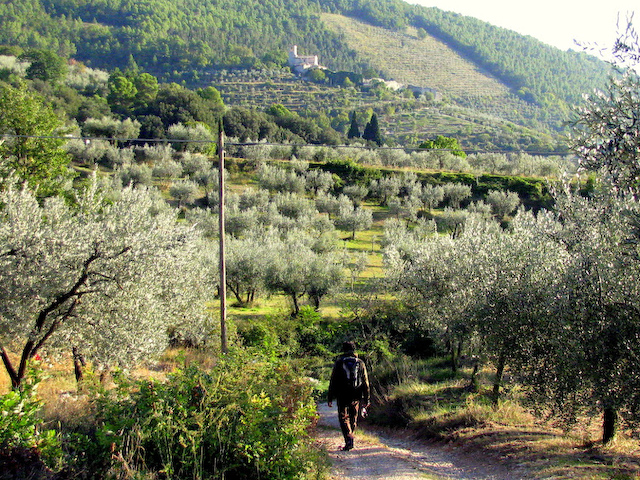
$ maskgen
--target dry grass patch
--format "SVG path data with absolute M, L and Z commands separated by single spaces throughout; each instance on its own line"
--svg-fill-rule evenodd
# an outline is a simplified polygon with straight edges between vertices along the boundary
M 477 425 L 456 431 L 453 441 L 466 451 L 478 452 L 497 461 L 524 466 L 530 471 L 535 473 L 535 478 L 574 479 L 609 479 L 628 480 L 640 478 L 640 455 L 637 442 L 629 439 L 620 439 L 605 447 L 569 432 L 568 433 L 543 422 L 526 425 L 510 425 L 490 422 L 484 425 Z
M 416 382 L 408 382 L 395 387 L 387 400 L 387 407 L 397 410 L 385 413 L 405 420 L 409 428 L 417 438 L 436 439 L 452 444 L 468 453 L 486 458 L 489 462 L 504 463 L 532 472 L 529 478 L 634 480 L 640 478 L 640 442 L 622 433 L 610 444 L 605 447 L 600 442 L 601 418 L 583 419 L 574 429 L 568 430 L 562 426 L 535 416 L 520 404 L 517 391 L 512 392 L 495 408 L 490 401 L 490 389 L 484 386 L 479 393 L 468 392 L 466 378 L 430 384 Z

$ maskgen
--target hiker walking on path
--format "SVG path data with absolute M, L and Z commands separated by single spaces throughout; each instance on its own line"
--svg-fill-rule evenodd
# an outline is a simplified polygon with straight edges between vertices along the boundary
M 332 400 L 337 399 L 338 418 L 345 441 L 345 445 L 342 449 L 346 451 L 351 450 L 354 446 L 354 433 L 361 410 L 363 415 L 370 403 L 370 392 L 368 375 L 365 363 L 356 355 L 354 341 L 343 342 L 343 352 L 334 364 L 328 391 L 328 406 L 332 408 Z

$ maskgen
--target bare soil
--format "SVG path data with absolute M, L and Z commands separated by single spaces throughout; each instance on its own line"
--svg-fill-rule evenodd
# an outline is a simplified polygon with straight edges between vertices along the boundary
M 397 433 L 392 434 L 370 426 L 363 420 L 356 433 L 355 448 L 350 451 L 341 451 L 340 447 L 344 444 L 338 423 L 336 410 L 321 403 L 318 407 L 319 418 L 317 432 L 318 442 L 327 450 L 332 466 L 330 476 L 330 480 L 404 480 L 447 479 L 470 480 L 521 480 L 532 479 L 524 469 L 511 467 L 498 463 L 493 459 L 482 458 L 469 452 L 464 452 L 452 446 L 419 442 Z

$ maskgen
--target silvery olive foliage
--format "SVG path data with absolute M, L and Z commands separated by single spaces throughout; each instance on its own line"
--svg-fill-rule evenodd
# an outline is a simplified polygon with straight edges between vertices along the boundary
M 305 172 L 305 179 L 306 189 L 313 192 L 316 195 L 326 192 L 333 188 L 336 182 L 332 174 L 319 169 L 311 169 Z
M 167 346 L 169 329 L 183 329 L 186 335 L 200 335 L 208 331 L 205 301 L 211 294 L 209 282 L 203 281 L 210 274 L 200 256 L 200 236 L 194 229 L 177 222 L 177 212 L 168 207 L 154 191 L 144 188 L 124 188 L 116 201 L 105 201 L 95 182 L 71 206 L 59 197 L 52 197 L 40 205 L 30 190 L 4 185 L 0 193 L 0 341 L 3 360 L 15 387 L 22 381 L 28 361 L 41 349 L 70 348 L 75 346 L 101 366 L 127 366 L 160 352 Z M 15 365 L 6 354 L 8 350 L 21 352 Z
M 291 299 L 294 313 L 298 312 L 301 299 L 306 296 L 317 308 L 324 296 L 340 288 L 344 281 L 342 261 L 336 253 L 336 236 L 334 223 L 325 215 L 319 215 L 316 202 L 291 192 L 283 192 L 270 194 L 268 190 L 249 187 L 240 194 L 231 194 L 227 196 L 225 212 L 227 287 L 239 304 L 250 304 L 262 293 L 283 293 Z M 214 210 L 193 209 L 187 212 L 186 217 L 206 237 L 212 239 L 217 236 L 219 219 Z M 326 199 L 331 199 L 332 208 L 345 204 L 350 214 L 354 212 L 353 203 L 345 196 L 341 195 L 342 202 L 334 197 L 322 195 Z
M 136 139 L 140 132 L 140 123 L 136 120 L 127 119 L 121 120 L 104 116 L 100 119 L 94 118 L 88 118 L 84 123 L 82 127 L 82 132 L 84 136 L 105 138 L 113 140 L 125 140 Z
M 307 296 L 317 309 L 323 297 L 341 287 L 344 280 L 342 261 L 335 251 L 335 245 L 328 249 L 324 243 L 318 244 L 324 236 L 317 237 L 299 229 L 292 229 L 285 232 L 273 227 L 269 228 L 260 227 L 245 232 L 241 238 L 230 236 L 227 240 L 226 248 L 227 286 L 239 304 L 251 304 L 262 292 L 283 293 L 292 300 L 293 314 L 298 314 L 302 297 Z
M 209 127 L 201 123 L 197 123 L 194 125 L 186 125 L 179 123 L 170 126 L 167 131 L 167 136 L 172 142 L 173 147 L 176 151 L 185 152 L 183 151 L 202 153 L 207 153 L 212 152 L 215 145 L 215 136 Z
M 444 188 L 438 185 L 436 186 L 427 184 L 423 186 L 423 187 L 419 195 L 424 204 L 427 208 L 429 212 L 435 207 L 441 203 L 444 199 Z
M 496 222 L 469 215 L 458 233 L 427 237 L 422 242 L 408 241 L 406 232 L 399 224 L 398 241 L 387 244 L 385 257 L 389 280 L 422 315 L 422 329 L 439 335 L 445 345 L 474 345 L 469 351 L 491 361 L 498 373 L 494 391 L 499 392 L 502 373 L 507 367 L 523 383 L 525 391 L 536 405 L 549 407 L 546 411 L 573 422 L 582 414 L 603 414 L 614 423 L 604 420 L 603 440 L 611 440 L 612 425 L 621 418 L 629 426 L 637 426 L 640 418 L 640 290 L 637 280 L 640 272 L 640 203 L 631 195 L 615 195 L 610 188 L 600 190 L 588 198 L 565 189 L 556 193 L 555 212 L 518 212 L 507 231 L 499 228 Z
M 380 199 L 382 205 L 386 205 L 388 199 L 398 195 L 402 186 L 402 181 L 401 177 L 394 175 L 386 176 L 378 180 L 373 180 L 370 182 L 369 189 L 371 195 Z
M 614 184 L 619 188 L 640 191 L 640 69 L 640 40 L 630 20 L 625 32 L 620 35 L 610 52 L 616 73 L 612 75 L 606 87 L 588 96 L 584 106 L 578 109 L 573 125 L 572 148 L 579 156 L 580 166 L 586 170 L 597 171 L 602 170 L 611 177 Z
M 354 184 L 343 187 L 342 192 L 345 195 L 354 203 L 354 206 L 359 206 L 367 195 L 369 194 L 368 188 L 362 185 Z
M 622 418 L 627 425 L 638 427 L 640 419 L 640 290 L 637 280 L 640 270 L 640 260 L 638 248 L 640 217 L 640 205 L 633 195 L 616 195 L 610 186 L 586 198 L 567 190 L 557 197 L 558 228 L 539 229 L 538 233 L 554 239 L 562 248 L 567 259 L 563 281 L 554 298 L 555 314 L 547 323 L 554 334 L 550 336 L 539 335 L 536 341 L 537 347 L 521 365 L 523 375 L 535 400 L 551 406 L 553 413 L 573 421 L 581 413 L 604 413 L 603 439 L 606 443 L 613 438 L 618 420 Z
M 471 186 L 460 183 L 448 183 L 443 186 L 444 190 L 444 198 L 453 209 L 458 209 L 463 201 L 471 197 L 472 191 Z
M 181 180 L 173 183 L 169 190 L 171 196 L 177 200 L 180 207 L 183 207 L 194 203 L 199 194 L 199 187 L 195 182 L 188 180 Z
M 258 184 L 262 188 L 271 191 L 298 193 L 302 193 L 305 189 L 306 182 L 304 175 L 298 175 L 295 171 L 281 168 L 263 163 L 258 166 L 257 173 Z
M 490 190 L 487 195 L 486 201 L 491 207 L 493 213 L 498 219 L 502 219 L 515 211 L 520 204 L 520 198 L 516 192 L 492 190 Z
M 341 206 L 334 222 L 337 228 L 351 232 L 351 239 L 355 239 L 356 230 L 365 230 L 371 227 L 373 220 L 372 211 L 359 206 L 350 206 L 345 204 Z
M 588 170 L 604 169 L 607 174 L 611 175 L 614 182 L 624 188 L 640 189 L 640 82 L 638 73 L 630 68 L 619 77 L 613 77 L 604 91 L 598 91 L 589 97 L 587 105 L 579 110 L 579 116 L 576 122 L 575 134 L 572 140 L 574 149 L 579 153 L 581 166 Z
M 639 182 L 640 82 L 636 71 L 628 68 L 612 78 L 605 92 L 594 93 L 577 115 L 573 145 L 582 169 L 604 174 L 589 195 L 579 194 L 565 186 L 554 191 L 554 212 L 519 212 L 505 231 L 494 223 L 471 215 L 457 220 L 451 235 L 428 237 L 422 242 L 407 242 L 401 230 L 398 242 L 387 245 L 386 258 L 390 281 L 423 313 L 423 329 L 438 333 L 448 346 L 466 344 L 493 363 L 497 373 L 494 388 L 497 397 L 503 372 L 510 367 L 512 375 L 520 380 L 533 405 L 570 422 L 585 414 L 599 414 L 603 420 L 603 443 L 611 440 L 620 421 L 638 431 L 640 413 L 640 289 L 637 282 L 640 272 L 640 205 L 637 196 Z M 620 66 L 634 64 L 640 56 L 637 36 L 629 36 L 635 42 L 615 45 Z
M 271 254 L 273 241 L 270 235 L 257 235 L 243 238 L 230 237 L 226 244 L 226 271 L 227 287 L 240 304 L 251 304 L 259 294 L 265 290 L 265 273 Z
M 473 323 L 470 319 L 470 314 L 476 306 L 478 295 L 484 288 L 483 283 L 489 279 L 478 272 L 482 270 L 481 262 L 487 257 L 482 254 L 484 245 L 495 235 L 500 235 L 500 228 L 493 222 L 488 222 L 473 216 L 468 216 L 461 234 L 432 235 L 419 242 L 406 241 L 406 233 L 399 235 L 399 242 L 388 245 L 385 250 L 385 265 L 390 286 L 403 294 L 406 301 L 422 312 L 423 325 L 415 326 L 429 332 L 441 340 L 443 345 L 449 345 L 451 354 L 455 357 L 461 344 L 469 343 L 473 332 Z M 484 273 L 489 273 L 488 268 Z
M 115 173 L 120 180 L 123 186 L 151 186 L 153 182 L 153 171 L 149 166 L 144 164 L 127 163 L 116 168 Z
M 500 229 L 496 223 L 470 214 L 458 230 L 448 235 L 426 237 L 422 242 L 408 241 L 402 225 L 396 225 L 398 241 L 387 244 L 385 257 L 389 280 L 422 315 L 423 329 L 437 335 L 450 349 L 455 364 L 456 346 L 474 346 L 469 351 L 489 360 L 497 370 L 494 393 L 500 392 L 502 373 L 508 368 L 522 383 L 533 405 L 549 407 L 545 411 L 570 422 L 585 414 L 604 414 L 603 441 L 610 441 L 617 421 L 623 419 L 626 425 L 637 428 L 640 418 L 640 290 L 637 279 L 640 274 L 640 204 L 633 195 L 617 195 L 610 187 L 598 190 L 587 198 L 566 188 L 556 193 L 555 211 L 518 212 L 507 230 Z
M 265 272 L 265 285 L 270 291 L 283 293 L 291 299 L 293 308 L 293 314 L 297 315 L 300 308 L 300 299 L 307 294 L 317 309 L 322 298 L 342 285 L 344 278 L 342 261 L 338 255 L 331 251 L 318 253 L 313 250 L 314 240 L 310 235 L 300 231 L 291 231 L 284 237 L 271 237 L 269 252 L 269 258 Z

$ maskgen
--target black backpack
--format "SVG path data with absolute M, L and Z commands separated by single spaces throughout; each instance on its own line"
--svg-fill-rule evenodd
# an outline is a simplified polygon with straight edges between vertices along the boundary
M 346 385 L 349 389 L 354 391 L 359 389 L 361 387 L 363 382 L 362 375 L 360 371 L 358 359 L 355 357 L 344 357 L 342 361 L 342 368 L 345 374 L 346 380 Z

